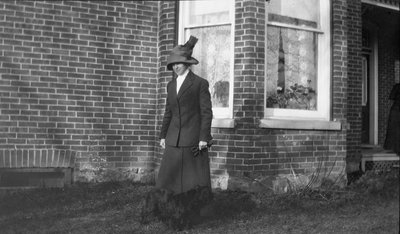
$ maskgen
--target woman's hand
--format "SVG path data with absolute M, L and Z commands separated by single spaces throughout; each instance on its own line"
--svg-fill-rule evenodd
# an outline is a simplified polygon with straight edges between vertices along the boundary
M 201 150 L 207 148 L 207 142 L 205 141 L 200 141 L 199 144 L 199 150 Z
M 160 141 L 160 145 L 164 150 L 165 148 L 165 139 L 161 139 Z

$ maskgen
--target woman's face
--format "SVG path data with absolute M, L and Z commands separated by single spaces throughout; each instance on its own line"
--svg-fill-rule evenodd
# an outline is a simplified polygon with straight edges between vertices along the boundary
M 179 75 L 183 75 L 188 68 L 188 65 L 183 63 L 176 63 L 172 65 L 173 70 L 179 77 Z

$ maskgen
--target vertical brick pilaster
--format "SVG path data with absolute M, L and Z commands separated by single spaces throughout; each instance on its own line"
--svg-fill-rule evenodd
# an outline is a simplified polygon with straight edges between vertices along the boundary
M 158 76 L 159 80 L 157 84 L 157 110 L 156 133 L 156 138 L 157 136 L 155 151 L 156 156 L 155 160 L 158 165 L 160 160 L 159 156 L 161 155 L 162 151 L 158 145 L 158 137 L 160 129 L 165 108 L 166 98 L 166 89 L 167 83 L 173 78 L 173 73 L 166 68 L 167 63 L 167 59 L 171 51 L 176 44 L 177 43 L 176 32 L 178 25 L 176 25 L 178 15 L 176 11 L 177 8 L 176 1 L 160 1 L 159 26 L 159 48 L 158 55 L 159 59 Z
M 362 28 L 361 5 L 361 1 L 352 0 L 347 2 L 346 11 L 347 9 L 347 37 L 348 49 L 347 70 L 348 80 L 347 89 L 347 117 L 350 127 L 347 132 L 347 144 L 348 160 L 358 160 L 361 141 L 361 114 L 362 72 L 361 56 Z
M 259 102 L 263 99 L 264 92 L 265 68 L 265 55 L 264 51 L 265 45 L 265 32 L 266 28 L 265 15 L 265 1 L 254 1 L 242 0 L 235 3 L 235 40 L 234 47 L 235 51 L 234 82 L 234 103 L 235 115 L 239 117 L 238 123 L 246 125 L 248 129 L 256 127 L 258 123 L 257 119 L 263 118 L 263 102 Z

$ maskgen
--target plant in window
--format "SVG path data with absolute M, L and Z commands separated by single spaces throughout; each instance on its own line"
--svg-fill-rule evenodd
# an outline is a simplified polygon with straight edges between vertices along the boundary
M 267 99 L 267 107 L 272 108 L 286 108 L 287 104 L 287 100 L 291 97 L 287 97 L 289 96 L 283 92 L 283 88 L 279 86 L 278 86 L 275 94 L 270 95 Z
M 311 80 L 307 80 L 308 86 L 299 85 L 296 83 L 292 86 L 283 90 L 283 88 L 279 86 L 277 88 L 277 93 L 270 95 L 267 99 L 267 108 L 280 108 L 295 109 L 316 110 L 316 93 L 314 89 L 310 87 Z
M 229 94 L 229 82 L 220 80 L 221 81 L 217 81 L 214 86 L 214 91 L 213 96 L 214 100 L 218 103 L 218 106 L 227 107 L 228 100 Z

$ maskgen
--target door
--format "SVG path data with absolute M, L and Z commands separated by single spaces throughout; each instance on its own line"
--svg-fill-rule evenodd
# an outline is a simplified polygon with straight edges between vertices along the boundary
M 369 100 L 370 88 L 370 77 L 369 70 L 370 72 L 369 65 L 369 54 L 363 54 L 362 59 L 362 126 L 361 143 L 364 144 L 369 144 L 371 143 L 370 134 L 371 130 L 370 125 L 370 106 L 371 104 Z

